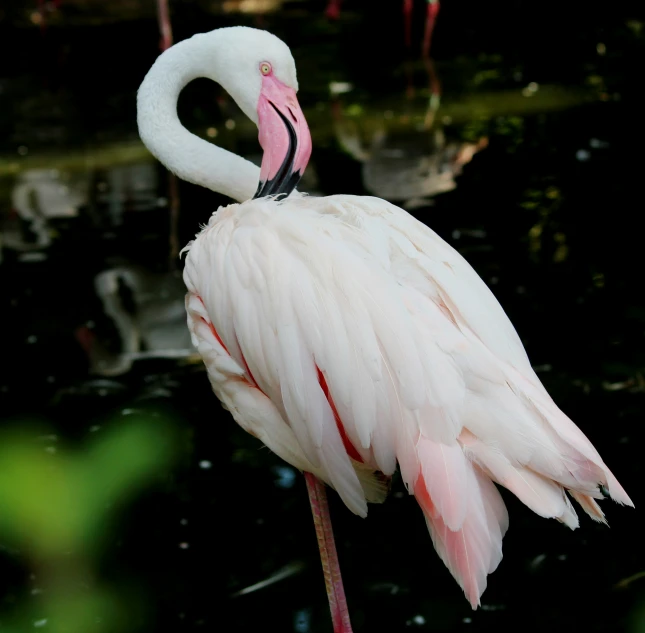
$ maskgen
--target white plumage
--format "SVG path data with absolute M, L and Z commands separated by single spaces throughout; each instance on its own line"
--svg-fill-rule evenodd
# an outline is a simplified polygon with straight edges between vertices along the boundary
M 204 358 L 216 394 L 241 425 L 294 467 L 311 472 L 336 489 L 349 509 L 361 516 L 367 515 L 367 500 L 379 501 L 378 485 L 370 487 L 371 470 L 391 475 L 398 460 L 404 482 L 422 505 L 436 549 L 475 605 L 486 585 L 486 577 L 501 561 L 501 540 L 508 524 L 505 507 L 491 479 L 508 488 L 540 516 L 556 518 L 575 529 L 579 520 L 563 489 L 570 489 L 593 519 L 604 520 L 594 498 L 603 498 L 597 484 L 603 484 L 618 503 L 632 503 L 588 440 L 551 400 L 534 372 L 516 332 L 498 302 L 469 264 L 434 232 L 401 209 L 377 198 L 348 196 L 312 198 L 295 193 L 283 202 L 263 198 L 219 209 L 188 249 L 184 277 L 189 290 L 187 305 L 193 341 Z M 347 437 L 369 470 L 359 467 L 345 449 L 331 403 L 335 405 Z M 317 371 L 323 374 L 330 398 L 326 396 Z

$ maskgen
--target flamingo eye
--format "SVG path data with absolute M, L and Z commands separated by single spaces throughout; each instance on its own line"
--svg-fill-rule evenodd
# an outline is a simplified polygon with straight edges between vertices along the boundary
M 270 74 L 272 69 L 271 64 L 267 62 L 262 62 L 260 65 L 260 72 L 265 76 Z

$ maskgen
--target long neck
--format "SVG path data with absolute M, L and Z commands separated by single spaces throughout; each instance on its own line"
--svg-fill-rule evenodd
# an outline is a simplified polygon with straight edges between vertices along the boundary
M 206 72 L 202 60 L 209 58 L 211 66 L 217 65 L 217 55 L 205 55 L 203 38 L 196 36 L 172 46 L 158 58 L 146 76 L 138 91 L 137 104 L 139 135 L 150 152 L 171 171 L 182 179 L 226 195 L 238 201 L 244 201 L 253 197 L 259 181 L 260 169 L 248 160 L 212 144 L 189 132 L 181 123 L 177 114 L 177 103 L 180 92 L 193 79 L 206 76 L 217 77 L 217 72 Z

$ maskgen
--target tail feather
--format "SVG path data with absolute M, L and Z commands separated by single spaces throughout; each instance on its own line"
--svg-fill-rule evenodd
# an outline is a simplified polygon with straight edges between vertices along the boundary
M 463 439 L 467 453 L 479 464 L 492 479 L 512 492 L 526 505 L 537 514 L 546 518 L 555 518 L 573 529 L 578 528 L 578 519 L 575 511 L 566 497 L 563 488 L 557 483 L 527 468 L 512 464 L 507 457 L 468 434 Z
M 570 491 L 571 496 L 573 497 L 588 515 L 595 521 L 603 523 L 607 526 L 607 522 L 604 514 L 600 507 L 592 497 L 580 493 L 576 491 Z
M 625 505 L 630 507 L 634 507 L 634 504 L 614 475 L 607 469 L 605 469 L 607 480 L 607 486 L 610 496 L 613 500 L 621 505 Z
M 422 436 L 417 440 L 417 450 L 427 491 L 447 527 L 453 531 L 458 530 L 463 524 L 467 513 L 469 497 L 464 493 L 468 488 L 468 471 L 470 467 L 461 447 L 457 442 L 450 446 L 437 442 L 433 442 Z
M 441 445 L 420 436 L 409 447 L 421 467 L 416 470 L 416 481 L 412 487 L 404 475 L 422 510 L 436 551 L 463 590 L 474 609 L 480 604 L 480 598 L 487 585 L 487 575 L 494 571 L 502 559 L 502 540 L 508 526 L 508 514 L 495 483 L 502 485 L 512 492 L 526 505 L 540 516 L 555 519 L 574 529 L 579 525 L 578 517 L 567 495 L 567 491 L 593 520 L 606 523 L 604 515 L 594 498 L 602 497 L 598 484 L 606 486 L 611 497 L 619 503 L 631 505 L 631 501 L 615 478 L 600 459 L 592 460 L 593 453 L 585 446 L 575 432 L 568 432 L 568 439 L 574 438 L 577 443 L 574 447 L 560 436 L 555 444 L 559 460 L 540 460 L 540 467 L 545 470 L 545 464 L 553 463 L 550 472 L 536 472 L 531 466 L 517 463 L 498 449 L 484 442 L 465 429 L 454 446 Z
M 492 551 L 488 570 L 488 574 L 493 573 L 500 563 L 503 557 L 502 548 L 502 540 L 509 526 L 509 519 L 507 510 L 502 498 L 495 484 L 483 473 L 479 469 L 475 467 L 474 471 L 480 486 L 486 509 L 486 517 L 490 535 L 494 535 L 496 539 L 491 539 L 492 543 L 496 545 Z
M 467 473 L 467 488 L 459 492 L 467 495 L 467 511 L 460 530 L 450 530 L 429 494 L 424 476 L 420 475 L 414 487 L 414 493 L 423 511 L 435 549 L 463 590 L 474 610 L 480 603 L 480 598 L 487 585 L 487 575 L 496 569 L 502 557 L 502 539 L 508 525 L 508 516 L 499 492 L 493 484 L 479 473 L 474 465 L 468 464 Z
M 590 441 L 572 420 L 562 412 L 544 390 L 539 390 L 529 381 L 521 380 L 522 397 L 542 420 L 561 450 L 564 466 L 572 466 L 567 472 L 575 478 L 578 485 L 572 485 L 568 482 L 560 481 L 566 487 L 581 490 L 589 497 L 602 498 L 597 492 L 598 484 L 605 485 L 611 498 L 619 504 L 634 507 L 633 503 L 613 474 L 605 464 L 597 451 Z M 548 473 L 543 473 L 558 480 L 558 477 Z

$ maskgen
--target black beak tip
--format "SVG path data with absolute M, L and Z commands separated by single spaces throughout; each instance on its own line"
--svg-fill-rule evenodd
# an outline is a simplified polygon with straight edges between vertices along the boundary
M 257 188 L 255 193 L 253 197 L 254 200 L 263 196 L 263 190 L 265 187 L 266 183 L 267 182 L 260 180 Z
M 277 177 L 266 181 L 260 181 L 253 199 L 256 199 L 272 195 L 283 199 L 289 196 L 296 187 L 301 178 L 302 174 L 299 172 L 288 173 L 285 177 L 281 178 Z
M 282 195 L 286 198 L 296 187 L 302 175 L 299 171 L 292 171 L 296 154 L 297 144 L 297 138 L 295 130 L 291 123 L 272 102 L 271 104 L 284 124 L 287 130 L 289 138 L 289 145 L 287 153 L 279 169 L 272 179 L 270 179 L 265 182 L 260 181 L 256 192 L 253 199 L 259 198 L 271 195 L 277 196 Z

